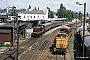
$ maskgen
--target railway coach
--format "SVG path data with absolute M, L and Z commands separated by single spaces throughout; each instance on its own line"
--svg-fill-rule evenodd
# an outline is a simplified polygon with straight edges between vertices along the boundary
M 86 60 L 90 60 L 90 34 L 89 31 L 87 30 L 87 26 L 85 25 L 85 31 L 84 31 L 84 55 L 86 57 Z M 81 42 L 81 47 L 83 45 L 83 26 L 82 26 L 79 28 L 79 33 L 81 37 L 80 43 Z M 87 59 L 87 58 L 89 58 Z
M 69 26 L 63 25 L 62 27 L 61 25 L 60 32 L 63 32 L 69 34 L 71 31 L 72 30 Z
M 50 29 L 63 24 L 62 23 L 61 21 L 54 21 L 52 22 L 45 23 L 37 26 L 36 25 L 33 29 L 33 33 L 32 31 L 31 37 L 38 37 L 42 35 L 42 34 Z

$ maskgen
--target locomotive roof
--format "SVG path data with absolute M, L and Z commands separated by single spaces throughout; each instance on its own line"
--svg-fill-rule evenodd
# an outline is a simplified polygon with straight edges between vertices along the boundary
M 41 28 L 41 26 L 36 26 L 33 28 Z
M 60 34 L 68 35 L 66 33 L 62 33 L 60 32 L 58 33 L 57 34 L 57 35 Z

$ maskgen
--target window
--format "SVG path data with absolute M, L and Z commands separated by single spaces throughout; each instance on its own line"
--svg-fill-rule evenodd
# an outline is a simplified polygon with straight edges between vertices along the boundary
M 32 16 L 31 17 L 32 19 Z
M 44 16 L 43 17 L 44 19 Z
M 66 35 L 62 35 L 62 39 L 65 39 L 66 37 Z
M 26 17 L 29 18 L 29 16 Z
M 25 14 L 24 17 L 25 19 Z
M 39 16 L 38 17 L 39 19 Z
M 35 16 L 34 17 L 35 19 Z
M 62 39 L 66 39 L 67 35 L 62 34 L 58 34 L 57 37 L 57 38 Z

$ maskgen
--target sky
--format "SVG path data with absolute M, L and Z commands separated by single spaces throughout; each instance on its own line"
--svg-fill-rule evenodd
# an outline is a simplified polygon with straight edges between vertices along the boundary
M 32 10 L 34 7 L 38 8 L 39 6 L 39 9 L 46 9 L 48 6 L 52 11 L 56 12 L 58 8 L 59 10 L 60 7 L 61 2 L 65 8 L 66 7 L 67 10 L 78 11 L 76 12 L 81 11 L 83 14 L 84 6 L 82 5 L 77 5 L 76 2 L 81 2 L 79 3 L 84 4 L 86 1 L 86 14 L 87 12 L 90 13 L 90 7 L 89 9 L 90 5 L 90 0 L 4 0 L 0 1 L 0 8 L 6 8 L 6 6 L 8 6 L 12 7 L 14 5 L 17 9 L 28 8 L 29 5 L 31 5 Z M 6 4 L 6 2 L 7 2 L 7 3 Z

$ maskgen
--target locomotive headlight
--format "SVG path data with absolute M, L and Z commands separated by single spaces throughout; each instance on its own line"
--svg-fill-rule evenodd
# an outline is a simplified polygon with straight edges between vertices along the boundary
M 79 36 L 79 31 L 78 34 Z
M 60 47 L 60 45 L 58 44 L 55 46 Z
M 64 44 L 64 48 L 67 48 L 66 44 L 65 46 Z

